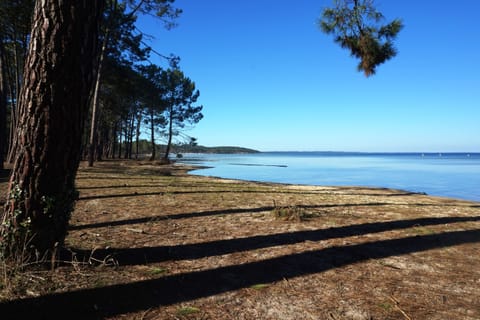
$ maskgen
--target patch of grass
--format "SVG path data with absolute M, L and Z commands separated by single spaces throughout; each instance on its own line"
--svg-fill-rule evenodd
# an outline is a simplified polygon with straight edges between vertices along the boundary
M 103 279 L 96 279 L 93 283 L 93 287 L 95 288 L 99 288 L 104 287 L 108 285 L 108 282 Z
M 286 206 L 288 207 L 275 206 L 275 207 L 272 212 L 275 218 L 278 219 L 286 221 L 304 221 L 309 219 L 313 217 L 314 215 L 309 213 L 303 208 L 296 206 Z
M 267 284 L 255 284 L 249 287 L 256 290 L 261 290 L 269 287 L 271 285 Z
M 165 268 L 159 267 L 152 267 L 149 271 L 148 273 L 151 275 L 158 275 L 163 274 L 168 272 L 169 271 Z
M 189 306 L 185 306 L 185 307 L 178 308 L 176 312 L 177 316 L 187 316 L 193 314 L 199 313 L 200 311 L 200 309 L 195 307 Z
M 385 311 L 389 312 L 390 311 L 393 309 L 393 305 L 391 303 L 387 302 L 383 302 L 383 303 L 378 304 L 379 307 Z
M 432 235 L 436 233 L 435 231 L 429 228 L 428 228 L 421 226 L 415 226 L 413 229 L 413 234 L 416 235 L 421 235 L 419 236 L 428 235 Z

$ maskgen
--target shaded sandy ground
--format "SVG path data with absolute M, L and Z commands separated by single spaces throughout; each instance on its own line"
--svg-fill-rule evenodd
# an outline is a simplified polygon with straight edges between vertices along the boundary
M 62 263 L 52 271 L 30 270 L 3 284 L 0 294 L 2 319 L 22 319 L 28 317 L 39 319 L 327 319 L 480 319 L 480 203 L 433 197 L 395 190 L 348 187 L 314 187 L 244 182 L 186 175 L 184 167 L 143 164 L 132 162 L 101 162 L 93 168 L 81 167 L 77 181 L 80 197 L 73 215 Z

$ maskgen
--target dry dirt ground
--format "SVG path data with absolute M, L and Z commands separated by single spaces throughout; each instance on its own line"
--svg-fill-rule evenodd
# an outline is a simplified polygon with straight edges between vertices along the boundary
M 3 267 L 0 283 L 0 313 L 3 319 L 167 319 L 356 319 L 480 319 L 480 203 L 433 197 L 396 190 L 355 187 L 318 187 L 256 183 L 191 176 L 180 166 L 161 166 L 136 162 L 106 161 L 91 168 L 81 167 L 76 181 L 80 196 L 71 220 L 71 226 L 62 258 L 51 271 L 30 267 L 20 272 Z

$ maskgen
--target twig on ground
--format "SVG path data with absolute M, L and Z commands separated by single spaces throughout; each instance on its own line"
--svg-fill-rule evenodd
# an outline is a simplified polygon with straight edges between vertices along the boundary
M 403 310 L 399 307 L 399 301 L 397 300 L 392 296 L 388 296 L 389 299 L 393 302 L 396 309 L 408 320 L 412 320 L 412 318 Z

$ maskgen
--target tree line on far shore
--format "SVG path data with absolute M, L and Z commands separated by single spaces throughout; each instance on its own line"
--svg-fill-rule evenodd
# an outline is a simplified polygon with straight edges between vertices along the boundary
M 175 158 L 181 158 L 183 154 L 192 153 L 217 154 L 235 154 L 258 153 L 261 151 L 242 147 L 234 146 L 217 146 L 209 147 L 198 144 L 195 138 L 191 138 L 187 141 L 178 143 L 172 143 L 171 148 L 171 152 Z M 133 150 L 139 151 L 133 155 L 133 159 L 150 159 L 152 150 L 151 141 L 144 139 L 139 139 L 138 146 L 136 141 L 133 142 Z M 167 148 L 167 144 L 161 143 L 156 143 L 156 154 L 165 154 Z

